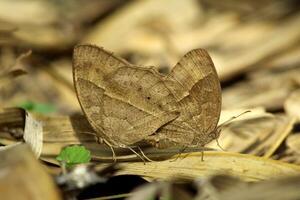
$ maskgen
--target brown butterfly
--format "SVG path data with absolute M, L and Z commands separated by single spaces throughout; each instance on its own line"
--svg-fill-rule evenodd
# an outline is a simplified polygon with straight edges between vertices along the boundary
M 211 58 L 205 50 L 199 49 L 190 51 L 179 61 L 168 75 L 161 74 L 151 67 L 142 67 L 134 65 L 95 45 L 77 45 L 74 50 L 73 61 L 73 69 L 74 83 L 79 101 L 82 109 L 89 122 L 96 132 L 98 137 L 102 138 L 104 142 L 112 147 L 127 147 L 139 141 L 144 140 L 159 148 L 165 148 L 173 146 L 195 146 L 202 147 L 219 136 L 220 132 L 217 126 L 221 108 L 221 89 L 219 80 Z

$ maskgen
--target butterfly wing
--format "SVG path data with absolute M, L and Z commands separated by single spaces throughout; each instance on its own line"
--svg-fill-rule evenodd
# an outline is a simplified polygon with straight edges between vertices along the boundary
M 166 84 L 167 86 L 175 97 L 179 107 L 180 116 L 173 121 L 160 128 L 157 134 L 148 138 L 164 140 L 164 145 L 167 146 L 167 141 L 169 141 L 170 146 L 177 144 L 185 145 L 192 144 L 203 145 L 214 139 L 208 134 L 215 130 L 219 119 L 221 108 L 221 88 L 217 73 L 210 57 L 206 51 L 202 49 L 197 49 L 191 51 L 184 56 L 176 65 L 166 79 Z M 177 131 L 171 131 L 175 129 Z
M 132 144 L 155 132 L 158 128 L 175 119 L 178 115 L 174 109 L 175 98 L 172 95 L 161 79 L 160 75 L 154 72 L 150 69 L 145 69 L 138 67 L 132 65 L 126 61 L 117 57 L 103 49 L 90 45 L 81 45 L 74 48 L 73 65 L 73 71 L 74 83 L 80 104 L 89 122 L 99 135 L 114 145 L 119 146 Z

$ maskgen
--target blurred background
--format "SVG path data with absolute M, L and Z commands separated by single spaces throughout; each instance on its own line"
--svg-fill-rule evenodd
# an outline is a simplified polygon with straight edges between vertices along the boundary
M 162 0 L 135 1 L 115 0 L 54 0 L 50 1 L 20 0 L 0 0 L 0 107 L 15 106 L 21 106 L 34 112 L 50 114 L 69 114 L 80 111 L 79 105 L 73 87 L 71 63 L 73 46 L 80 43 L 89 43 L 96 44 L 125 58 L 134 64 L 150 66 L 155 66 L 162 73 L 167 73 L 186 52 L 196 48 L 204 48 L 209 52 L 216 66 L 223 89 L 223 109 L 264 107 L 267 111 L 276 112 L 281 112 L 285 109 L 289 114 L 299 116 L 300 106 L 296 103 L 300 98 L 300 21 L 300 6 L 299 1 L 293 0 L 222 0 Z
M 53 166 L 58 164 L 56 157 L 64 146 L 82 144 L 89 150 L 95 163 L 112 162 L 111 149 L 105 145 L 100 145 L 93 135 L 88 133 L 94 132 L 83 115 L 77 115 L 81 110 L 73 87 L 72 62 L 72 53 L 75 45 L 85 43 L 97 44 L 137 65 L 156 67 L 159 72 L 167 74 L 184 54 L 195 48 L 204 48 L 209 52 L 218 72 L 222 87 L 222 108 L 220 123 L 229 119 L 250 109 L 252 113 L 247 113 L 222 129 L 218 145 L 215 141 L 205 146 L 219 151 L 220 145 L 226 152 L 216 151 L 205 154 L 205 162 L 201 162 L 199 156 L 186 156 L 183 163 L 181 158 L 176 162 L 150 162 L 145 165 L 141 162 L 123 163 L 127 168 L 119 174 L 130 174 L 155 178 L 170 177 L 196 178 L 206 173 L 211 175 L 223 171 L 246 180 L 257 181 L 287 175 L 299 174 L 300 152 L 300 2 L 295 0 L 64 0 L 0 0 L 0 146 L 19 143 L 26 135 L 33 133 L 32 141 L 26 142 L 38 146 L 41 154 L 40 158 L 52 174 L 60 174 L 60 169 Z M 269 182 L 271 186 L 245 187 L 236 187 L 235 181 L 221 177 L 219 182 L 215 179 L 222 190 L 215 190 L 215 192 L 230 189 L 223 199 L 241 199 L 242 194 L 249 199 L 262 194 L 261 199 L 267 199 L 264 193 L 272 197 L 268 199 L 288 199 L 284 195 L 297 194 L 294 199 L 299 199 L 299 176 L 289 181 Z M 28 170 L 28 165 L 14 161 L 32 156 L 20 149 L 14 153 L 2 154 L 5 158 L 9 158 L 14 162 L 10 165 L 3 160 L 2 166 L 10 168 L 14 179 L 2 177 L 2 186 L 16 190 L 21 194 L 20 187 L 9 187 L 8 180 L 16 180 L 19 185 L 20 180 L 27 180 L 25 186 L 46 188 L 33 177 L 41 177 L 36 170 Z M 112 181 L 107 187 L 112 189 L 114 195 L 131 191 L 126 186 L 134 187 L 141 184 L 140 180 L 128 176 L 122 184 L 123 191 L 117 191 L 116 181 Z M 179 152 L 177 148 L 169 150 L 145 149 L 145 154 L 154 160 L 167 158 Z M 6 110 L 1 108 L 15 106 L 24 108 L 38 118 L 40 130 L 27 121 L 28 117 L 23 110 L 16 109 Z M 140 160 L 122 149 L 117 152 L 119 162 Z M 205 182 L 199 182 L 197 192 L 205 194 Z M 255 156 L 246 158 L 244 154 L 250 154 Z M 35 163 L 33 157 L 27 162 Z M 274 164 L 274 160 L 285 161 Z M 24 128 L 24 124 L 28 125 L 31 129 Z M 130 186 L 130 181 L 138 184 Z M 213 185 L 208 185 L 209 192 Z M 235 152 L 240 154 L 232 154 L 228 152 Z M 100 185 L 101 190 L 107 190 Z

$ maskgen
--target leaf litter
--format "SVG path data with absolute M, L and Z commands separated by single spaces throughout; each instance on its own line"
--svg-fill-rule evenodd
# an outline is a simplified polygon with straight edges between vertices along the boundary
M 178 0 L 130 2 L 112 1 L 108 3 L 97 1 L 82 4 L 81 0 L 76 0 L 73 4 L 52 2 L 48 3 L 30 3 L 5 1 L 1 2 L 0 57 L 1 68 L 0 73 L 0 139 L 3 164 L 0 168 L 0 173 L 12 169 L 0 182 L 0 191 L 9 199 L 13 195 L 31 194 L 32 199 L 41 197 L 36 193 L 34 194 L 26 187 L 16 193 L 11 186 L 21 180 L 29 186 L 31 178 L 36 181 L 37 190 L 45 197 L 69 199 L 75 197 L 93 198 L 164 199 L 296 199 L 300 196 L 298 191 L 299 183 L 299 104 L 297 100 L 299 95 L 299 28 L 299 9 L 291 1 L 233 2 L 229 0 L 222 3 L 217 1 L 191 0 L 182 2 Z M 187 128 L 181 133 L 177 125 L 184 126 L 180 120 L 188 115 L 177 116 L 168 123 L 177 126 L 171 134 L 167 133 L 171 126 L 155 127 L 148 133 L 128 144 L 137 154 L 128 149 L 113 147 L 116 155 L 114 160 L 110 147 L 100 142 L 99 132 L 80 108 L 73 86 L 71 53 L 75 44 L 91 43 L 112 51 L 134 65 L 133 69 L 143 66 L 155 66 L 151 68 L 168 75 L 177 61 L 192 49 L 203 48 L 207 50 L 215 65 L 222 88 L 222 105 L 219 125 L 231 118 L 249 110 L 251 111 L 221 126 L 221 134 L 204 147 L 200 146 L 186 145 L 182 141 L 192 141 Z M 61 150 L 71 145 L 81 145 L 90 151 L 91 160 L 89 164 L 83 164 L 67 170 L 62 182 L 49 178 L 49 174 L 59 177 L 63 177 L 56 158 Z M 211 112 L 209 103 L 204 107 L 206 119 L 200 118 L 197 123 L 201 128 L 214 123 L 207 116 L 220 117 Z M 121 89 L 118 93 L 109 93 L 121 99 L 130 94 L 130 87 L 125 96 Z M 113 127 L 115 136 L 122 137 L 125 129 Z M 179 143 L 175 140 L 169 141 L 175 130 L 182 139 Z M 14 107 L 22 102 L 35 102 L 24 106 L 27 111 Z M 134 180 L 138 185 L 125 189 L 126 183 Z M 141 160 L 142 154 L 153 161 L 144 164 Z M 165 142 L 165 148 L 157 149 L 154 141 L 160 141 L 160 147 Z M 116 169 L 110 165 L 115 159 L 120 168 Z M 117 190 L 117 182 L 123 183 L 124 190 Z M 49 109 L 39 105 L 53 105 L 56 109 Z M 45 8 L 49 14 L 38 17 Z M 190 111 L 197 111 L 198 107 L 193 107 L 190 103 Z M 117 73 L 113 76 L 117 80 L 123 73 Z M 84 186 L 78 187 L 84 180 L 89 180 Z M 62 189 L 63 196 L 56 191 L 58 187 Z M 20 12 L 11 12 L 11 5 Z M 201 153 L 204 149 L 204 161 L 201 161 Z M 33 52 L 29 57 L 27 53 L 29 48 Z M 126 102 L 134 102 L 134 98 L 129 98 Z M 31 14 L 24 17 L 29 8 Z M 37 170 L 32 170 L 29 166 L 35 166 Z M 109 192 L 109 188 L 115 188 L 114 192 Z M 141 183 L 152 182 L 140 187 Z M 212 102 L 214 96 L 206 102 Z M 109 136 L 113 141 L 117 137 Z M 42 162 L 36 162 L 37 156 Z M 202 88 L 194 91 L 203 92 Z M 23 142 L 30 146 L 25 148 Z M 144 179 L 139 182 L 136 177 Z M 99 186 L 96 190 L 92 184 Z

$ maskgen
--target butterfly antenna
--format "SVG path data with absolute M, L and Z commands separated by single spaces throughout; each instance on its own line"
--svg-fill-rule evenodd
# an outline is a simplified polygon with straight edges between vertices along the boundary
M 226 125 L 235 119 L 238 118 L 243 115 L 252 111 L 248 110 L 246 111 L 245 111 L 236 116 L 234 116 L 227 120 L 218 126 L 221 127 L 226 126 Z
M 235 119 L 247 113 L 252 112 L 249 110 L 247 110 L 243 112 L 236 116 L 234 116 L 224 122 L 218 126 L 216 131 L 220 132 L 221 131 L 221 127 L 224 127 L 225 126 Z M 215 137 L 217 145 L 221 150 L 225 151 L 224 148 L 222 148 L 220 144 L 217 136 Z

